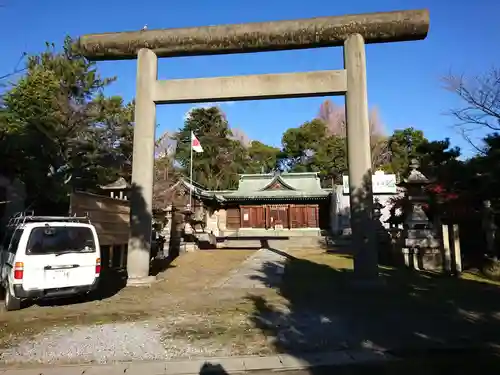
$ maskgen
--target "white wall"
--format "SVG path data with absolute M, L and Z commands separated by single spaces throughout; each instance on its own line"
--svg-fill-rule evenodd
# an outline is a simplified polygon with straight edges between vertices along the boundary
M 342 230 L 350 227 L 350 206 L 349 195 L 343 193 L 343 185 L 337 185 L 335 190 L 332 195 L 331 228 L 332 232 L 336 233 Z M 376 199 L 385 207 L 381 210 L 382 215 L 380 219 L 384 227 L 389 228 L 389 224 L 384 222 L 390 217 L 390 210 L 391 206 L 390 201 L 391 199 L 399 196 L 403 196 L 402 192 L 397 194 L 374 194 L 374 202 Z

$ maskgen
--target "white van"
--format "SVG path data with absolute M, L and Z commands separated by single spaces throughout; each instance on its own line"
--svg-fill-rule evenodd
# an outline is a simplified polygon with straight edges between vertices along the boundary
M 5 307 L 8 311 L 21 309 L 21 300 L 49 299 L 89 293 L 96 288 L 101 269 L 100 248 L 96 230 L 88 218 L 68 217 L 46 217 L 20 214 L 9 221 L 6 234 L 0 246 L 0 292 L 3 286 Z

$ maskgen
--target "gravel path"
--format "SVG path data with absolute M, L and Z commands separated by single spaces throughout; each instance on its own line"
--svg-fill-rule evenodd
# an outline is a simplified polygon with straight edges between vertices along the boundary
M 239 288 L 243 289 L 252 288 L 263 288 L 276 287 L 281 283 L 286 257 L 268 249 L 260 249 L 254 254 L 241 264 L 241 266 L 234 270 L 226 277 L 216 282 L 212 287 L 217 288 Z
M 192 357 L 222 355 L 228 355 L 227 351 L 222 348 L 206 342 L 191 343 L 187 340 L 170 338 L 163 334 L 158 323 L 136 322 L 132 323 L 118 323 L 95 326 L 81 326 L 68 329 L 55 329 L 36 336 L 15 346 L 4 350 L 0 355 L 0 362 L 7 364 L 26 362 L 50 364 L 64 362 L 89 362 L 106 363 L 116 361 L 139 360 L 166 360 L 181 357 Z
M 106 363 L 117 361 L 144 360 L 166 360 L 177 358 L 224 356 L 239 354 L 243 350 L 249 354 L 257 354 L 267 345 L 251 333 L 251 322 L 245 314 L 222 318 L 217 315 L 192 314 L 179 312 L 148 321 L 114 323 L 58 328 L 53 328 L 22 341 L 0 352 L 0 361 L 7 364 L 20 363 L 44 363 L 44 364 L 89 362 Z M 267 249 L 261 249 L 243 262 L 232 272 L 208 288 L 221 288 L 217 294 L 221 298 L 220 292 L 238 289 L 275 287 L 281 283 L 286 257 Z M 260 324 L 281 324 L 283 319 L 273 316 Z M 298 341 L 293 336 L 291 341 Z M 289 323 L 285 317 L 284 322 Z

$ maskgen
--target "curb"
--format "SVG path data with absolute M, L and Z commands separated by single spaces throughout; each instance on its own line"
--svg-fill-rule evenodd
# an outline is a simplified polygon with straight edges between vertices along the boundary
M 120 374 L 131 375 L 175 375 L 230 374 L 251 373 L 267 371 L 277 372 L 295 370 L 304 370 L 319 367 L 341 366 L 394 360 L 396 358 L 386 353 L 363 349 L 358 350 L 346 350 L 322 353 L 299 354 L 295 355 L 287 354 L 282 354 L 264 357 L 256 356 L 234 357 L 213 357 L 192 359 L 192 360 L 120 362 L 109 364 L 95 364 L 69 365 L 34 367 L 0 368 L 0 375 L 116 375 Z

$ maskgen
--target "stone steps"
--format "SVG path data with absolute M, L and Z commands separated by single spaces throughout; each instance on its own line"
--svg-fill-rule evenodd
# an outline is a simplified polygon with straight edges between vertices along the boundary
M 234 239 L 230 239 L 220 243 L 218 247 L 223 248 L 232 248 L 236 249 L 241 248 L 252 248 L 258 249 L 266 246 L 271 248 L 280 249 L 315 249 L 325 247 L 326 249 L 326 241 L 324 236 L 312 236 L 310 237 L 300 237 L 277 239 L 268 239 L 264 241 L 257 239 L 244 239 L 238 240 Z
M 250 237 L 254 238 L 259 237 L 273 238 L 274 237 L 285 238 L 310 237 L 322 236 L 322 230 L 313 228 L 307 229 L 295 229 L 291 230 L 285 229 L 275 229 L 277 230 L 269 229 L 250 229 L 245 228 L 237 230 L 231 230 L 221 231 L 219 235 L 221 237 L 242 237 L 246 238 Z
M 257 240 L 227 240 L 218 244 L 218 247 L 222 248 L 243 249 L 260 249 L 262 246 L 261 241 Z

